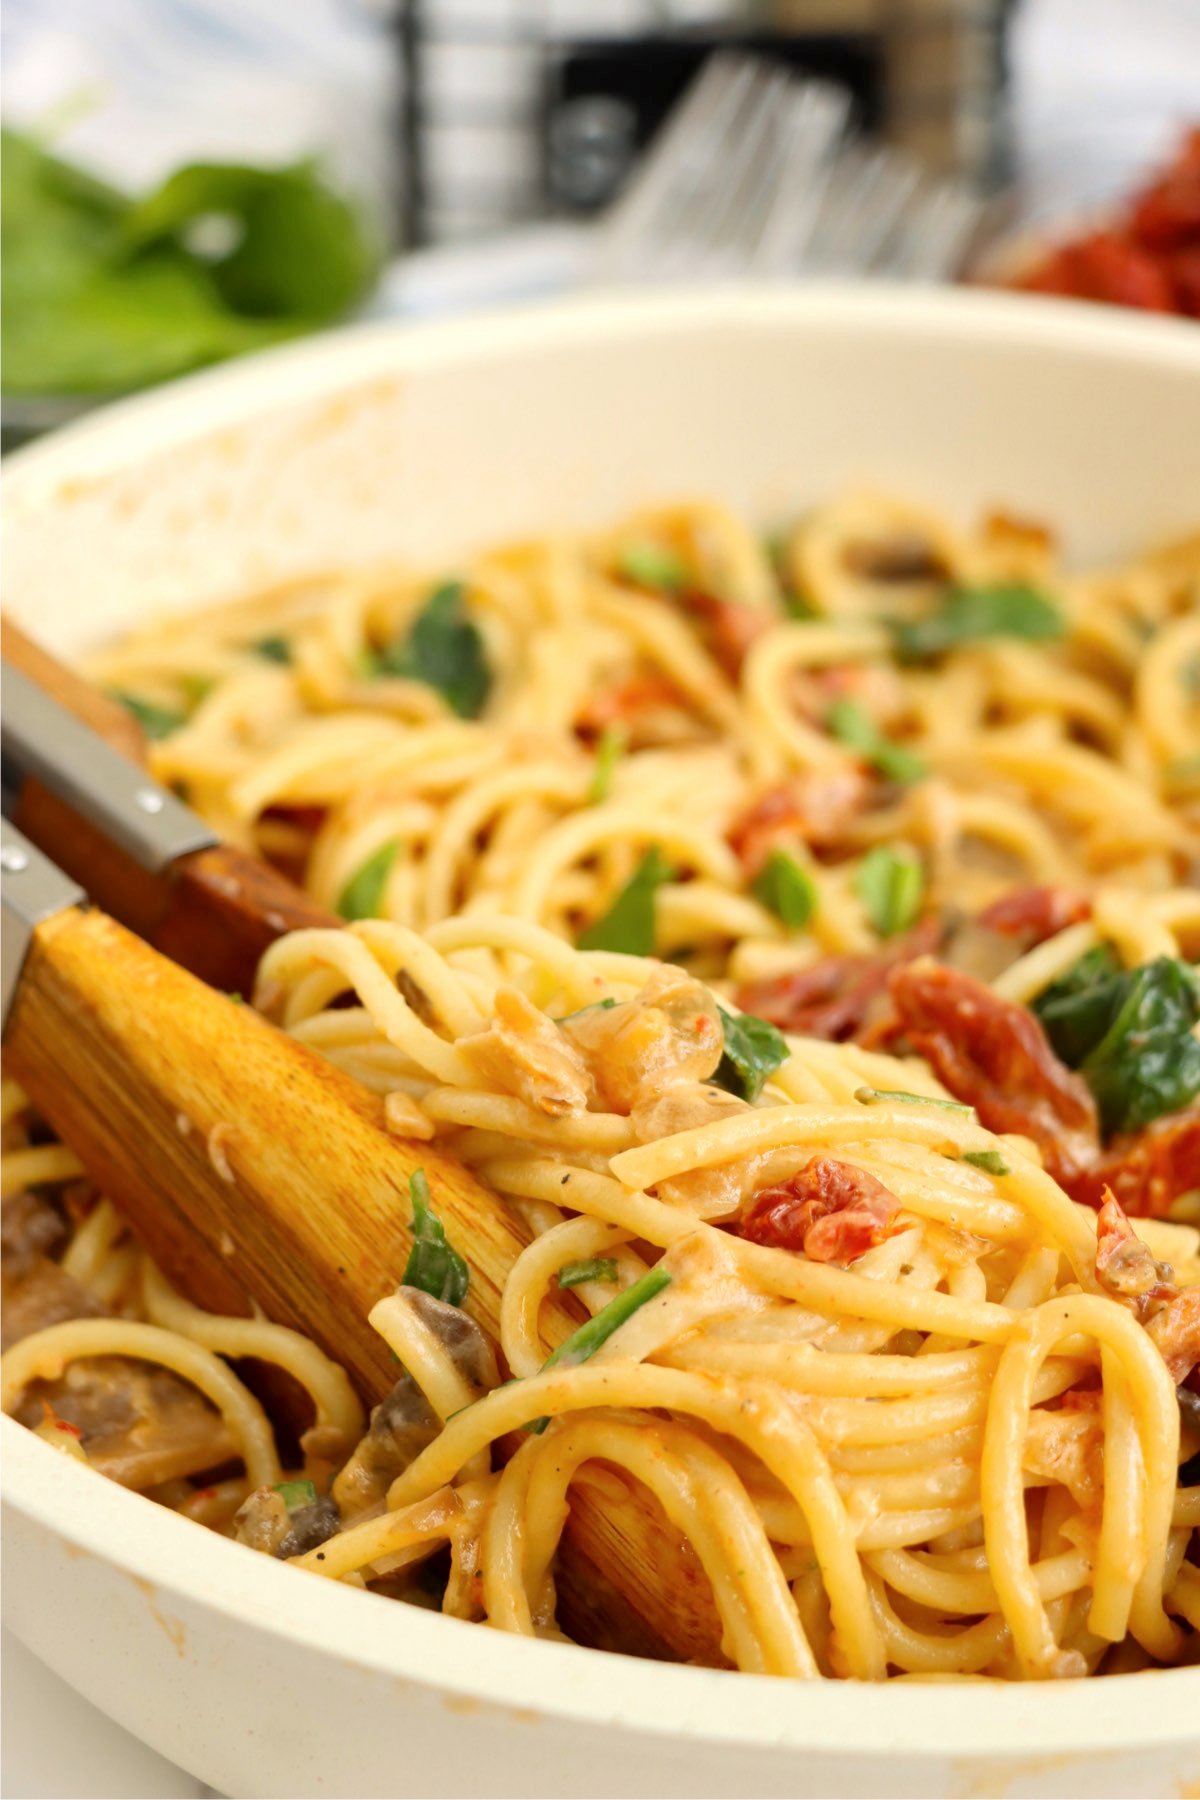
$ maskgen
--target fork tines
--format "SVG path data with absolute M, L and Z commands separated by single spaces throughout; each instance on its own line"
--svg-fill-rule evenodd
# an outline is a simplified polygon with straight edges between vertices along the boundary
M 850 129 L 850 94 L 831 83 L 794 76 L 777 64 L 737 53 L 720 52 L 711 57 L 654 141 L 634 179 L 597 231 L 588 274 L 601 283 L 761 274 L 766 276 L 876 274 L 909 280 L 946 278 L 956 270 L 980 216 L 980 202 L 960 183 L 932 177 L 904 153 L 860 141 Z

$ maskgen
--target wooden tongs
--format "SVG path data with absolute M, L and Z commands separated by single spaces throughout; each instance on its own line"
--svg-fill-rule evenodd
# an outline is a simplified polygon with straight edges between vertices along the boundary
M 305 1332 L 346 1369 L 368 1404 L 387 1393 L 398 1371 L 366 1315 L 398 1283 L 411 1247 L 409 1177 L 424 1168 L 439 1217 L 471 1268 L 468 1308 L 495 1341 L 505 1277 L 528 1238 L 510 1209 L 462 1166 L 432 1146 L 400 1140 L 385 1130 L 379 1099 L 220 989 L 249 992 L 261 952 L 286 929 L 339 925 L 269 867 L 217 841 L 206 825 L 129 758 L 141 739 L 122 709 L 64 669 L 6 623 L 4 633 L 3 1009 L 5 1065 L 102 1190 L 112 1195 L 136 1234 L 181 1293 L 210 1310 L 246 1314 L 251 1294 L 274 1320 Z M 657 1504 L 639 1488 L 617 1503 L 578 1485 L 559 1564 L 560 1610 L 568 1630 L 585 1642 L 646 1654 L 719 1661 L 719 1627 L 707 1585 L 687 1563 Z M 553 1299 L 543 1322 L 552 1345 L 579 1323 L 570 1301 Z

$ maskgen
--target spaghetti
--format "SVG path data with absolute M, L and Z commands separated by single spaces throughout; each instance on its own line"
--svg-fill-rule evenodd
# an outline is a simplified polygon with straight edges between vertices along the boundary
M 1039 529 L 1001 518 L 968 539 L 936 517 L 889 500 L 855 497 L 817 512 L 770 550 L 715 507 L 657 513 L 598 541 L 529 545 L 479 559 L 462 583 L 436 589 L 390 572 L 311 584 L 148 630 L 103 658 L 98 672 L 161 726 L 155 766 L 230 836 L 296 870 L 354 921 L 346 931 L 293 933 L 264 957 L 254 1003 L 380 1095 L 401 1134 L 442 1142 L 520 1213 L 531 1239 L 507 1277 L 497 1358 L 457 1302 L 456 1252 L 415 1190 L 427 1257 L 371 1315 L 405 1372 L 365 1431 L 343 1377 L 311 1346 L 262 1320 L 218 1320 L 185 1304 L 127 1241 L 109 1204 L 81 1205 L 60 1269 L 112 1318 L 64 1318 L 21 1335 L 4 1357 L 4 1402 L 51 1439 L 72 1421 L 64 1380 L 99 1354 L 158 1362 L 211 1397 L 225 1450 L 150 1485 L 160 1498 L 312 1572 L 412 1599 L 436 1572 L 443 1610 L 528 1635 L 556 1635 L 555 1554 L 576 1483 L 603 1489 L 613 1468 L 649 1489 L 709 1580 L 729 1665 L 783 1676 L 1040 1678 L 1185 1661 L 1196 1656 L 1200 1406 L 1187 1384 L 1200 1357 L 1197 1106 L 1200 801 L 1200 544 L 1179 547 L 1102 577 L 1061 578 Z M 312 1393 L 315 1423 L 284 1481 L 263 1412 L 221 1358 L 275 1360 Z M 78 1182 L 69 1151 L 30 1140 L 13 1152 L 13 1190 Z M 578 1297 L 583 1324 L 564 1347 L 542 1339 L 542 1300 L 559 1287 Z M 29 1140 L 23 1097 L 5 1086 L 6 1130 Z

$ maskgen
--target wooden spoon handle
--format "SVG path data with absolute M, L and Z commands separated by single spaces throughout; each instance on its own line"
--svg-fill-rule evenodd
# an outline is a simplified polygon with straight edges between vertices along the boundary
M 382 1129 L 380 1103 L 326 1061 L 176 966 L 100 912 L 71 910 L 44 921 L 34 933 L 5 1040 L 8 1066 L 58 1133 L 72 1146 L 167 1274 L 191 1299 L 216 1310 L 241 1311 L 252 1293 L 272 1318 L 308 1334 L 345 1367 L 365 1399 L 379 1398 L 394 1384 L 397 1368 L 365 1315 L 400 1280 L 411 1248 L 409 1178 L 420 1167 L 429 1178 L 434 1209 L 472 1272 L 467 1306 L 493 1340 L 499 1337 L 500 1298 L 508 1272 L 528 1238 L 511 1210 L 461 1166 L 428 1145 L 398 1140 Z M 580 1487 L 564 1545 L 564 1618 L 583 1642 L 711 1661 L 720 1637 L 710 1595 L 645 1490 L 631 1490 L 624 1502 L 599 1501 Z M 556 1296 L 544 1308 L 544 1329 L 553 1345 L 578 1321 Z
M 6 1059 L 38 1108 L 119 1204 L 136 1233 L 167 1273 L 203 1306 L 225 1308 L 236 1295 L 253 1294 L 273 1319 L 315 1335 L 367 1395 L 380 1396 L 396 1379 L 386 1346 L 366 1322 L 366 1312 L 398 1282 L 410 1249 L 408 1177 L 424 1166 L 438 1212 L 455 1242 L 471 1248 L 471 1309 L 494 1337 L 504 1276 L 525 1243 L 507 1209 L 463 1168 L 433 1150 L 394 1138 L 383 1129 L 381 1103 L 337 1069 L 247 1009 L 204 985 L 100 912 L 73 909 L 45 921 L 34 934 L 6 1037 Z

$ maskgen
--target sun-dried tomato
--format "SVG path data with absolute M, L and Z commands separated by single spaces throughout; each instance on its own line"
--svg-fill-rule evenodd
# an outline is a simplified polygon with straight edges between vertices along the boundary
M 813 1261 L 850 1263 L 885 1239 L 899 1212 L 901 1204 L 885 1185 L 865 1170 L 830 1158 L 814 1158 L 788 1181 L 757 1193 L 738 1226 L 739 1235 L 758 1244 L 804 1252 Z
M 1178 310 L 1187 316 L 1200 319 L 1200 243 L 1196 246 L 1175 252 L 1167 259 L 1167 265 L 1175 293 Z
M 739 815 L 728 831 L 728 841 L 738 856 L 748 880 L 756 876 L 773 847 L 799 840 L 815 848 L 825 848 L 843 841 L 855 817 L 865 808 L 872 786 L 870 777 L 858 767 L 849 766 L 824 773 L 811 772 L 771 788 Z
M 939 946 L 944 932 L 943 922 L 932 916 L 892 942 L 887 950 L 871 955 L 836 955 L 823 958 L 803 969 L 741 985 L 734 996 L 739 1009 L 768 1020 L 785 1032 L 836 1041 L 858 1038 L 875 1027 L 891 971 L 901 964 L 929 954 Z
M 1130 1308 L 1144 1325 L 1160 1351 L 1176 1387 L 1186 1382 L 1200 1360 L 1200 1286 L 1180 1290 L 1171 1278 L 1170 1266 L 1156 1263 L 1147 1245 L 1138 1239 L 1121 1206 L 1110 1191 L 1106 1193 L 1097 1221 L 1096 1276 L 1104 1290 Z
M 1013 890 L 983 909 L 976 917 L 977 924 L 1005 935 L 1022 938 L 1029 949 L 1073 925 L 1091 917 L 1092 903 L 1084 896 L 1066 888 L 1054 886 L 1032 886 Z
M 664 708 L 687 709 L 689 704 L 685 695 L 668 677 L 657 673 L 648 673 L 633 676 L 590 697 L 579 710 L 575 722 L 577 730 L 585 736 L 598 736 L 608 725 L 633 723 L 641 714 Z
M 1059 1061 L 1034 1015 L 968 975 L 927 959 L 897 968 L 889 977 L 889 989 L 907 1039 L 955 1098 L 973 1106 L 986 1127 L 996 1133 L 1020 1133 L 1040 1144 L 1047 1169 L 1065 1186 L 1093 1162 L 1099 1146 L 1096 1104 L 1085 1082 Z
M 1031 290 L 1126 306 L 1142 310 L 1173 312 L 1174 300 L 1170 278 L 1151 253 L 1117 231 L 1099 232 L 1052 252 L 1048 258 L 1023 279 L 1021 285 Z
M 1149 1248 L 1135 1233 L 1122 1207 L 1110 1190 L 1106 1190 L 1097 1220 L 1097 1246 L 1095 1270 L 1098 1281 L 1106 1291 L 1132 1305 L 1141 1317 L 1150 1301 L 1172 1298 L 1176 1290 L 1169 1280 L 1169 1271 L 1156 1262 Z
M 1200 1107 L 1193 1107 L 1162 1117 L 1136 1133 L 1120 1134 L 1066 1185 L 1074 1199 L 1097 1208 L 1102 1204 L 1106 1188 L 1111 1190 L 1125 1212 L 1131 1216 L 1164 1217 L 1177 1197 L 1200 1188 Z
M 1170 249 L 1200 238 L 1200 133 L 1199 129 L 1189 133 L 1174 164 L 1136 198 L 1131 209 L 1130 220 L 1133 231 L 1144 245 L 1159 249 Z
M 728 601 L 703 591 L 686 590 L 679 595 L 679 604 L 699 625 L 714 658 L 733 681 L 738 679 L 747 652 L 752 644 L 776 622 L 775 616 L 763 608 Z
M 1054 246 L 1017 284 L 1034 291 L 1107 302 L 1151 310 L 1200 315 L 1200 128 L 1188 132 L 1173 161 L 1135 196 L 1122 215 L 1107 228 Z

